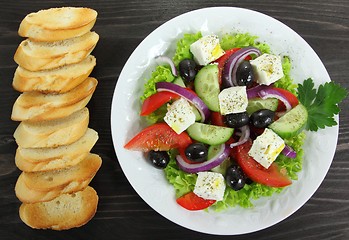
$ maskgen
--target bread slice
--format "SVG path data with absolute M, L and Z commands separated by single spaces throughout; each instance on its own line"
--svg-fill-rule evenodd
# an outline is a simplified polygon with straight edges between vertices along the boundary
M 23 180 L 25 184 L 29 189 L 46 192 L 52 190 L 65 187 L 72 182 L 82 182 L 88 179 L 92 179 L 101 165 L 102 161 L 100 157 L 96 154 L 89 154 L 88 157 L 76 165 L 62 169 L 42 172 L 23 172 L 21 173 Z
M 49 201 L 57 197 L 62 194 L 71 193 L 78 191 L 80 191 L 87 187 L 91 180 L 92 179 L 88 179 L 82 182 L 74 181 L 70 183 L 66 186 L 62 188 L 59 188 L 48 191 L 40 191 L 28 188 L 28 187 L 25 183 L 22 175 L 20 175 L 17 180 L 15 187 L 15 192 L 17 197 L 21 202 L 28 203 L 33 203 L 44 202 Z
M 26 69 L 20 66 L 18 66 L 15 72 L 12 84 L 14 89 L 21 92 L 36 91 L 47 93 L 63 93 L 67 92 L 77 86 L 81 83 L 89 76 L 96 64 L 96 58 L 90 54 L 87 58 L 80 62 L 73 64 L 66 65 L 55 69 L 45 70 L 33 72 Z
M 30 227 L 38 229 L 43 229 L 64 230 L 84 225 L 95 215 L 98 203 L 98 196 L 96 192 L 93 188 L 88 186 L 82 191 L 70 194 L 63 194 L 56 198 L 50 201 L 31 204 L 23 203 L 19 209 L 19 214 L 22 221 Z
M 93 9 L 78 7 L 62 7 L 60 8 L 52 8 L 38 11 L 38 12 L 28 14 L 22 21 L 19 28 L 18 32 L 20 36 L 24 37 L 28 37 L 36 41 L 57 41 L 66 39 L 82 35 L 90 31 L 94 25 L 97 17 L 97 12 Z
M 60 94 L 45 94 L 37 92 L 27 92 L 23 93 L 18 97 L 13 106 L 12 112 L 11 119 L 15 121 L 34 121 L 32 122 L 51 120 L 66 117 L 79 110 L 85 107 L 91 98 L 94 91 L 98 83 L 96 79 L 89 77 L 83 82 L 79 85 L 70 91 L 66 93 Z
M 58 170 L 43 172 L 36 172 L 32 173 L 22 172 L 15 185 L 15 192 L 18 199 L 23 202 L 30 203 L 48 201 L 64 193 L 69 193 L 81 190 L 87 186 L 93 178 L 103 162 L 97 154 L 89 154 L 88 157 L 76 165 L 68 168 Z
M 30 122 L 24 121 L 20 123 L 14 133 L 14 137 L 18 145 L 24 148 L 42 148 L 55 147 L 63 145 L 67 145 L 72 143 L 76 141 L 84 135 L 87 129 L 89 121 L 89 112 L 86 107 L 66 117 L 48 121 L 34 122 Z
M 84 136 L 83 136 L 77 141 L 69 145 L 66 145 L 55 148 L 35 148 L 37 149 L 29 148 L 30 149 L 18 147 L 16 152 L 15 159 L 16 166 L 21 170 L 27 172 L 46 171 L 60 169 L 76 165 L 85 158 L 86 158 L 98 139 L 98 134 L 95 130 L 88 128 Z
M 50 42 L 37 42 L 27 39 L 21 42 L 16 51 L 14 57 L 15 62 L 22 67 L 28 70 L 33 71 L 37 71 L 57 68 L 62 66 L 79 62 L 86 58 L 92 51 L 96 45 L 99 39 L 99 35 L 94 32 L 89 32 L 81 36 L 60 41 Z

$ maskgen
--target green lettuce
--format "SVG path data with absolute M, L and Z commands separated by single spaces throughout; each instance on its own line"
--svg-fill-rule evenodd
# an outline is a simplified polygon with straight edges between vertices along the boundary
M 248 33 L 239 33 L 237 34 L 225 34 L 222 38 L 220 42 L 221 46 L 224 50 L 228 50 L 234 48 L 241 48 L 251 46 L 258 48 L 263 53 L 270 53 L 270 48 L 267 44 L 257 41 L 258 37 L 252 35 Z
M 202 36 L 201 32 L 198 32 L 194 34 L 188 34 L 190 33 L 184 34 L 184 35 L 177 43 L 176 50 L 175 54 L 173 58 L 173 61 L 176 66 L 178 66 L 179 62 L 183 60 L 184 59 L 192 59 L 193 57 L 192 53 L 190 51 L 190 45 L 202 37 Z
M 157 82 L 171 82 L 173 81 L 175 77 L 172 74 L 171 69 L 167 66 L 158 65 L 154 71 L 153 71 L 150 79 L 148 79 L 144 85 L 144 90 L 143 94 L 140 98 L 142 102 L 147 98 L 155 93 L 156 93 L 156 86 L 155 86 Z

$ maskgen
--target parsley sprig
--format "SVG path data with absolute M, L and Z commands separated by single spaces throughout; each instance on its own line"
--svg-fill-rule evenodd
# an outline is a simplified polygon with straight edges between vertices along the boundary
M 347 90 L 339 85 L 332 82 L 327 82 L 319 86 L 317 90 L 315 89 L 313 80 L 310 78 L 303 82 L 303 84 L 298 84 L 298 98 L 301 103 L 307 108 L 308 114 L 308 118 L 306 126 L 306 129 L 312 131 L 316 131 L 323 128 L 338 125 L 334 118 L 334 115 L 338 114 L 340 111 L 338 104 L 347 96 L 348 92 Z

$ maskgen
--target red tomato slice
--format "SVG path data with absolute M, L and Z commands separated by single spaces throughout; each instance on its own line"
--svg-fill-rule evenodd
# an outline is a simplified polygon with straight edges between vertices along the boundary
M 218 62 L 218 67 L 219 71 L 218 76 L 219 82 L 221 85 L 221 78 L 224 66 L 230 56 L 240 49 L 242 48 L 233 48 L 231 49 L 226 51 L 225 54 L 215 61 L 217 64 Z M 249 56 L 245 58 L 245 60 L 249 60 L 253 59 Z
M 213 112 L 212 110 L 211 114 L 210 119 L 211 117 L 211 123 L 212 125 L 221 126 L 226 126 L 224 122 L 224 119 L 220 112 Z
M 193 192 L 190 192 L 182 196 L 176 200 L 179 205 L 188 210 L 194 211 L 198 210 L 202 210 L 205 209 L 210 206 L 216 202 L 216 200 L 209 200 L 202 198 L 198 196 Z
M 236 160 L 237 162 L 243 170 L 246 175 L 252 180 L 258 183 L 273 187 L 284 187 L 292 183 L 288 176 L 280 172 L 276 163 L 274 163 L 267 169 L 262 166 L 251 157 L 250 157 L 248 153 L 253 143 L 249 141 L 244 144 L 240 145 L 236 147 Z
M 144 129 L 129 141 L 124 147 L 129 150 L 142 151 L 146 152 L 151 150 L 160 151 L 167 151 L 174 148 L 184 148 L 193 142 L 186 132 L 182 132 L 181 134 L 177 134 L 174 130 L 165 123 L 156 123 Z
M 170 100 L 179 98 L 180 97 L 176 94 L 171 92 L 167 92 L 165 91 L 163 92 L 158 92 L 145 99 L 143 103 L 140 115 L 143 116 L 149 115 L 164 104 L 170 101 Z
M 288 101 L 291 104 L 292 108 L 298 105 L 299 101 L 297 97 L 292 93 L 289 91 L 285 89 L 273 87 L 273 89 L 277 90 L 278 91 L 283 95 L 285 96 L 285 97 Z M 278 106 L 277 111 L 285 111 L 286 109 L 285 105 L 279 100 L 279 102 Z

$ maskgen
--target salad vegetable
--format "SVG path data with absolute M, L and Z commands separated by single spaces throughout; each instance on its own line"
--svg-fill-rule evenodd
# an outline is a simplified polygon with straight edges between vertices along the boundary
M 247 34 L 226 34 L 219 39 L 216 35 L 203 36 L 200 32 L 185 34 L 177 43 L 176 52 L 172 59 L 168 56 L 158 56 L 155 60 L 159 64 L 145 84 L 143 94 L 140 98 L 142 105 L 140 116 L 148 121 L 149 125 L 125 144 L 125 149 L 147 152 L 148 160 L 157 168 L 164 169 L 164 175 L 176 190 L 176 202 L 185 209 L 193 211 L 209 208 L 219 211 L 238 205 L 242 207 L 252 207 L 252 200 L 277 193 L 297 179 L 297 173 L 302 170 L 303 152 L 302 146 L 305 138 L 304 129 L 312 131 L 335 125 L 334 115 L 340 112 L 338 105 L 347 95 L 347 91 L 333 82 L 323 84 L 316 90 L 312 79 L 307 79 L 301 84 L 294 84 L 290 75 L 291 61 L 287 56 L 274 55 L 268 45 L 257 41 L 258 37 Z

